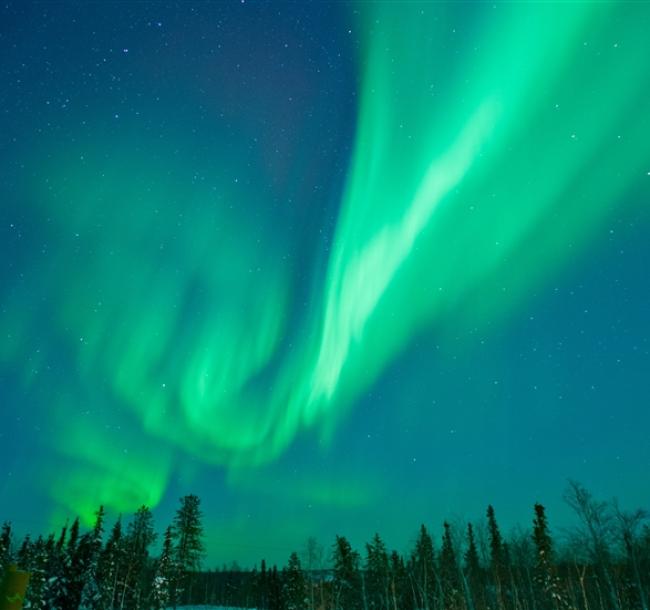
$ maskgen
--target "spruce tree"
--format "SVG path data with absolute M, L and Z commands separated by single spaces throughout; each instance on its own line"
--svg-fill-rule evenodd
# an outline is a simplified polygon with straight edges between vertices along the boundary
M 67 580 L 66 567 L 67 558 L 65 545 L 67 532 L 67 526 L 64 526 L 56 542 L 54 542 L 53 536 L 47 541 L 48 556 L 47 583 L 43 597 L 45 601 L 44 608 L 60 610 L 68 596 L 69 584 Z
M 71 526 L 63 555 L 63 567 L 61 581 L 62 588 L 58 602 L 61 610 L 78 610 L 85 578 L 85 573 L 88 563 L 90 552 L 89 535 L 80 536 L 80 522 L 78 516 Z
M 17 554 L 17 565 L 20 570 L 28 572 L 31 570 L 32 564 L 32 545 L 29 533 L 25 537 Z
M 48 545 L 40 535 L 37 540 L 33 545 L 32 560 L 30 568 L 30 577 L 25 599 L 25 603 L 24 608 L 28 609 L 45 608 L 45 597 L 47 585 L 48 553 L 49 548 L 53 548 L 53 544 Z
M 452 541 L 450 526 L 447 522 L 444 522 L 444 529 L 442 547 L 440 555 L 440 577 L 443 593 L 444 606 L 446 610 L 453 610 L 462 607 L 462 593 L 458 567 Z
M 536 588 L 537 597 L 540 602 L 539 609 L 558 609 L 565 606 L 554 564 L 552 542 L 549 531 L 544 506 L 536 502 L 534 506 L 535 517 L 533 523 L 533 539 L 536 551 L 536 557 L 534 577 Z
M 175 562 L 178 572 L 178 576 L 176 584 L 176 596 L 177 602 L 181 602 L 186 589 L 188 589 L 187 596 L 191 595 L 191 574 L 199 569 L 204 552 L 202 516 L 199 497 L 195 495 L 187 495 L 180 499 L 181 504 L 174 518 L 173 531 L 175 542 Z
M 155 610 L 166 608 L 169 606 L 176 607 L 174 579 L 177 573 L 174 564 L 173 533 L 171 526 L 168 526 L 165 533 L 161 554 L 157 564 L 152 587 L 152 598 L 153 606 Z
M 70 554 L 66 562 L 66 572 L 68 584 L 68 591 L 66 601 L 64 606 L 66 610 L 77 610 L 81 603 L 82 593 L 85 586 L 88 581 L 94 548 L 92 538 L 92 532 L 79 536 L 76 545 L 68 550 Z
M 0 578 L 4 570 L 12 561 L 11 544 L 11 526 L 9 522 L 4 522 L 4 523 L 0 532 Z
M 45 578 L 46 582 L 43 591 L 43 599 L 46 600 L 50 594 L 52 578 L 55 572 L 56 561 L 58 552 L 54 533 L 50 533 L 50 534 L 45 542 L 45 556 L 46 560 L 45 565 Z
M 102 544 L 105 512 L 103 506 L 100 506 L 96 514 L 96 520 L 92 531 L 87 538 L 86 558 L 85 559 L 86 563 L 81 596 L 81 610 L 103 610 L 101 587 L 99 580 L 100 576 L 98 569 L 98 565 Z
M 333 555 L 334 555 L 333 593 L 334 597 L 334 608 L 337 610 L 357 610 L 362 607 L 361 584 L 361 578 L 359 572 L 359 557 L 345 537 L 340 536 L 336 536 Z
M 281 579 L 276 566 L 274 565 L 269 575 L 268 602 L 268 610 L 285 610 L 284 598 L 283 595 Z
M 124 576 L 121 586 L 120 599 L 120 607 L 139 607 L 141 603 L 145 589 L 145 583 L 144 578 L 149 556 L 149 548 L 156 538 L 153 525 L 153 516 L 149 508 L 142 505 L 137 511 L 129 525 L 124 545 L 126 558 Z
M 390 597 L 389 608 L 392 610 L 411 610 L 415 607 L 410 579 L 402 557 L 396 551 L 392 551 L 390 558 L 389 593 Z
M 61 532 L 58 539 L 57 538 L 56 548 L 57 552 L 63 552 L 64 548 L 67 538 L 67 522 L 62 528 Z
M 257 607 L 261 610 L 267 610 L 268 606 L 269 588 L 269 577 L 266 565 L 266 561 L 262 558 L 260 572 L 257 578 L 256 589 Z
M 366 576 L 364 585 L 366 600 L 366 605 L 369 610 L 386 610 L 389 606 L 389 563 L 388 556 L 385 545 L 377 532 L 370 543 L 365 546 L 367 551 L 365 569 Z
M 436 589 L 437 587 L 433 541 L 425 526 L 421 525 L 418 537 L 412 559 L 413 579 L 419 606 L 427 610 L 431 610 L 435 607 Z
M 307 604 L 306 585 L 305 577 L 298 556 L 296 552 L 292 552 L 289 559 L 288 565 L 283 578 L 283 592 L 284 602 L 286 610 L 304 610 Z
M 487 509 L 487 515 L 490 550 L 490 562 L 491 573 L 494 580 L 494 585 L 496 604 L 498 608 L 505 608 L 506 565 L 503 542 L 495 516 L 494 509 L 490 504 Z
M 467 529 L 467 549 L 464 556 L 464 571 L 467 583 L 468 591 L 468 606 L 472 607 L 476 610 L 483 610 L 485 607 L 484 582 L 483 569 L 480 564 L 479 556 L 472 524 L 469 523 Z
M 67 541 L 66 549 L 69 556 L 73 556 L 78 540 L 79 536 L 79 532 L 80 526 L 79 517 L 76 517 L 70 529 Z
M 100 553 L 98 561 L 98 579 L 101 601 L 101 607 L 106 608 L 112 608 L 115 606 L 119 588 L 124 570 L 126 556 L 122 531 L 121 517 L 118 517 L 111 531 L 111 533 L 106 544 Z

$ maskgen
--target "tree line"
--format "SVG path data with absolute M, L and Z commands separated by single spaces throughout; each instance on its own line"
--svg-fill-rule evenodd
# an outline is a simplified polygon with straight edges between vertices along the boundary
M 420 528 L 411 551 L 405 554 L 388 550 L 380 535 L 376 534 L 361 553 L 353 548 L 346 537 L 337 535 L 329 554 L 312 538 L 302 553 L 292 552 L 285 567 L 268 567 L 263 559 L 258 569 L 242 570 L 236 564 L 214 571 L 199 571 L 203 551 L 200 503 L 196 495 L 183 498 L 173 524 L 166 530 L 159 557 L 149 557 L 149 548 L 155 539 L 150 511 L 142 506 L 123 535 L 120 519 L 102 544 L 103 510 L 99 510 L 94 530 L 80 537 L 78 522 L 58 537 L 32 541 L 28 536 L 12 555 L 9 525 L 4 526 L 0 540 L 0 562 L 4 565 L 13 560 L 33 574 L 25 607 L 96 610 L 164 608 L 185 604 L 207 604 L 276 610 L 647 610 L 650 586 L 650 524 L 645 510 L 623 511 L 616 502 L 600 502 L 579 483 L 570 481 L 564 498 L 575 513 L 577 525 L 558 537 L 552 535 L 543 504 L 534 504 L 531 529 L 516 528 L 508 538 L 501 533 L 493 506 L 487 508 L 485 519 L 473 524 L 443 523 L 439 544 L 424 524 Z
M 57 610 L 118 610 L 175 607 L 192 597 L 193 574 L 198 570 L 204 552 L 202 518 L 199 498 L 193 494 L 182 498 L 172 524 L 165 531 L 160 555 L 156 558 L 151 557 L 150 550 L 157 536 L 154 530 L 152 513 L 147 506 L 140 507 L 124 529 L 121 516 L 115 522 L 104 542 L 105 513 L 102 506 L 97 512 L 94 527 L 88 532 L 81 535 L 78 517 L 69 528 L 65 525 L 59 535 L 40 536 L 34 540 L 28 534 L 16 549 L 12 543 L 11 525 L 5 522 L 0 533 L 0 575 L 13 563 L 21 570 L 31 573 L 23 608 Z

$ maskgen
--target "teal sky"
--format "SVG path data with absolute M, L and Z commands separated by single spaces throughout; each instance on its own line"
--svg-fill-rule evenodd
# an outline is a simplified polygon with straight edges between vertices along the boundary
M 378 531 L 399 551 L 408 548 L 420 522 L 439 532 L 443 518 L 478 519 L 492 502 L 504 529 L 530 522 L 533 502 L 542 501 L 556 527 L 571 520 L 561 498 L 567 478 L 576 478 L 601 497 L 617 496 L 628 507 L 646 505 L 650 487 L 650 281 L 650 113 L 650 3 L 536 3 L 244 3 L 11 3 L 0 8 L 0 406 L 0 518 L 12 520 L 20 531 L 44 531 L 79 513 L 87 525 L 100 502 L 113 517 L 149 504 L 162 531 L 182 494 L 197 493 L 204 501 L 209 563 L 283 561 L 311 535 L 328 545 L 338 532 L 360 545 Z

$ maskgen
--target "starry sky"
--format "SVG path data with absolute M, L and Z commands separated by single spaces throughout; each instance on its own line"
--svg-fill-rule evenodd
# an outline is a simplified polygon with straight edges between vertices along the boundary
M 617 496 L 626 507 L 647 506 L 650 489 L 650 239 L 650 5 L 646 3 L 394 2 L 266 3 L 246 1 L 215 3 L 8 2 L 0 7 L 0 514 L 20 531 L 44 532 L 78 513 L 87 526 L 101 503 L 113 518 L 145 504 L 153 508 L 159 531 L 168 523 L 182 494 L 197 493 L 203 500 L 208 563 L 281 561 L 313 535 L 326 546 L 341 532 L 359 547 L 378 530 L 391 548 L 407 551 L 421 522 L 437 535 L 445 518 L 478 520 L 491 502 L 504 529 L 531 522 L 533 502 L 543 501 L 556 528 L 571 521 L 561 496 L 568 477 L 578 479 L 600 497 Z

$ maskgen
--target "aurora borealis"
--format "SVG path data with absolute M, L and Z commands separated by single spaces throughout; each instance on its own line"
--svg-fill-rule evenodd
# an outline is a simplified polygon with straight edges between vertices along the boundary
M 147 503 L 163 523 L 183 492 L 203 497 L 210 562 L 280 560 L 312 534 L 326 544 L 342 528 L 358 544 L 380 529 L 396 548 L 410 541 L 418 525 L 458 514 L 473 517 L 492 501 L 507 527 L 528 519 L 531 503 L 544 499 L 556 523 L 568 518 L 560 494 L 567 476 L 631 505 L 647 505 L 650 465 L 650 285 L 646 262 L 650 259 L 650 6 L 646 3 L 244 3 L 9 3 L 1 8 L 0 230 L 3 265 L 0 288 L 0 515 L 24 529 L 50 527 L 79 512 L 87 525 L 100 502 L 113 516 Z

